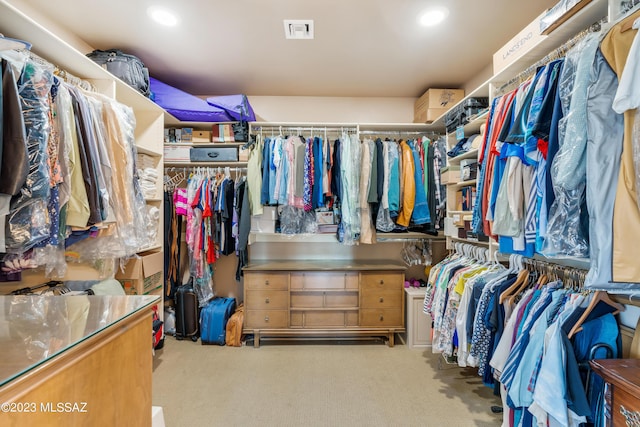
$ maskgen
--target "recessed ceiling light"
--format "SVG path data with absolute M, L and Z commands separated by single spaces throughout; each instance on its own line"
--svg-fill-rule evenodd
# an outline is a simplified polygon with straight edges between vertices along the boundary
M 159 6 L 150 6 L 147 10 L 148 16 L 158 23 L 162 25 L 169 26 L 174 26 L 178 24 L 178 19 L 174 13 L 167 9 Z
M 444 21 L 447 17 L 449 13 L 448 9 L 444 7 L 439 7 L 437 8 L 429 9 L 419 16 L 418 20 L 420 24 L 426 27 L 434 26 L 439 24 Z

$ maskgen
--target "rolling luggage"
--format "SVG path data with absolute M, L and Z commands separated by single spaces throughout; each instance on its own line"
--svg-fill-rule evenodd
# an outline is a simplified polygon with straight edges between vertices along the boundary
M 178 341 L 188 337 L 194 342 L 198 340 L 199 325 L 198 306 L 198 299 L 191 283 L 178 286 L 175 295 L 176 327 L 175 336 Z
M 200 314 L 201 338 L 202 344 L 212 344 L 225 345 L 226 339 L 226 326 L 230 316 L 234 313 L 236 305 L 236 298 L 226 298 L 214 298 L 203 308 Z

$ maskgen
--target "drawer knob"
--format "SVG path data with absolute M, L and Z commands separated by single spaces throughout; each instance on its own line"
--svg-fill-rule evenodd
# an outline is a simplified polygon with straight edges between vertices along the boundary
M 265 285 L 269 286 L 267 285 L 269 285 L 269 280 L 265 280 Z
M 382 285 L 384 284 L 384 280 L 382 278 L 380 281 L 381 286 Z
M 264 321 L 267 322 L 269 322 L 269 316 L 265 316 L 265 317 Z
M 381 314 L 379 319 L 381 322 L 385 320 L 384 319 L 383 314 L 382 316 Z
M 380 303 L 383 303 L 384 302 L 384 298 L 382 297 L 380 297 L 379 300 Z
M 265 303 L 268 304 L 269 304 L 270 301 L 268 297 L 265 299 Z

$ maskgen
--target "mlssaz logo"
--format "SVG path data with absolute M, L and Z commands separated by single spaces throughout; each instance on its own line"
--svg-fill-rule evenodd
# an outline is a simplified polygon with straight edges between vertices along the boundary
M 533 36 L 533 32 L 529 32 L 528 34 L 515 42 L 507 51 L 503 53 L 503 60 L 509 57 L 509 56 L 517 51 L 529 41 Z

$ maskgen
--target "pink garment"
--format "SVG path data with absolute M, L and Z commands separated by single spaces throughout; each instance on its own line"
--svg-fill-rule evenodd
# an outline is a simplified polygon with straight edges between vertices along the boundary
M 176 188 L 173 195 L 173 199 L 175 208 L 176 215 L 187 215 L 188 207 L 187 190 L 182 188 Z

